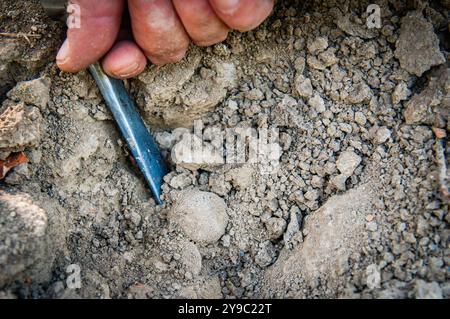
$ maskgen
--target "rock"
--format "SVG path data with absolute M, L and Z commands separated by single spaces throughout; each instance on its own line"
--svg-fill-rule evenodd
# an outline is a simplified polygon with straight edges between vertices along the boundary
M 335 176 L 330 179 L 330 182 L 331 186 L 340 191 L 345 191 L 346 189 L 346 182 L 348 178 L 349 177 L 343 174 L 338 174 L 340 175 Z
M 309 52 L 309 53 L 314 54 L 321 52 L 328 48 L 328 39 L 325 37 L 319 37 L 308 43 L 307 48 Z
M 230 247 L 231 241 L 231 236 L 227 234 L 225 234 L 221 239 L 222 245 L 225 247 Z
M 154 134 L 156 142 L 157 142 L 162 149 L 171 149 L 176 141 L 176 139 L 174 135 L 166 131 L 161 131 L 163 132 L 158 132 Z
M 271 217 L 266 223 L 265 225 L 268 231 L 268 235 L 270 240 L 275 240 L 282 236 L 286 228 L 286 221 L 282 218 L 275 217 Z
M 308 104 L 313 108 L 314 108 L 317 113 L 322 113 L 326 111 L 325 105 L 324 101 L 320 95 L 316 94 L 316 95 L 308 100 Z
M 272 114 L 272 118 L 276 125 L 280 126 L 293 127 L 301 126 L 303 121 L 302 122 L 302 117 L 299 113 L 298 108 L 299 110 L 299 103 L 304 106 L 304 103 L 300 101 L 299 102 L 290 95 L 284 95 L 284 96 L 281 102 L 277 104 L 275 110 Z
M 295 89 L 299 96 L 307 98 L 312 96 L 313 92 L 313 88 L 310 79 L 305 77 L 302 75 L 298 75 L 295 80 Z
M 288 246 L 291 242 L 295 234 L 299 232 L 300 228 L 300 224 L 299 220 L 297 216 L 297 212 L 300 210 L 296 207 L 292 207 L 295 208 L 294 210 L 291 207 L 289 224 L 287 226 L 286 231 L 283 237 L 284 243 L 285 241 L 285 246 Z
M 367 119 L 364 113 L 359 111 L 355 113 L 355 122 L 361 126 L 364 126 L 366 124 L 367 120 Z
M 401 67 L 413 74 L 419 77 L 426 71 L 434 66 L 445 63 L 445 58 L 439 48 L 439 40 L 433 29 L 433 25 L 424 18 L 421 13 L 415 12 L 411 12 L 401 20 L 401 25 L 400 34 L 396 44 L 395 56 L 400 62 Z
M 270 241 L 265 241 L 267 242 L 262 243 L 259 248 L 256 254 L 255 259 L 256 264 L 263 268 L 269 266 L 273 261 L 275 254 L 275 249 L 273 245 Z
M 404 112 L 405 120 L 407 124 L 433 124 L 437 115 L 444 119 L 448 119 L 450 115 L 450 69 L 444 66 L 434 71 L 431 72 L 429 83 L 427 85 L 421 92 L 414 95 L 406 104 L 406 108 Z
M 442 291 L 438 283 L 434 282 L 428 283 L 423 280 L 420 279 L 416 280 L 414 289 L 415 291 L 415 295 L 417 299 L 443 299 Z
M 27 104 L 31 104 L 41 108 L 41 110 L 46 107 L 50 99 L 50 90 L 51 82 L 50 78 L 46 77 L 43 77 L 29 81 L 19 82 L 12 90 L 8 92 L 7 96 L 11 99 L 17 101 L 21 101 Z
M 17 166 L 6 176 L 5 181 L 7 184 L 14 185 L 19 185 L 29 178 L 30 176 L 30 172 L 27 163 L 25 163 Z
M 307 200 L 312 201 L 314 201 L 318 199 L 319 197 L 319 192 L 316 190 L 310 190 L 306 192 L 304 196 Z
M 363 83 L 359 83 L 353 87 L 353 91 L 349 93 L 350 94 L 346 97 L 345 101 L 351 104 L 359 104 L 368 102 L 372 96 L 372 92 L 370 88 L 367 84 Z
M 210 190 L 220 196 L 226 196 L 231 189 L 231 184 L 225 180 L 225 176 L 222 172 L 218 174 L 211 174 L 209 181 Z
M 350 177 L 361 162 L 361 157 L 352 151 L 345 151 L 340 154 L 338 159 L 336 163 L 338 170 L 345 176 Z
M 209 143 L 203 142 L 200 138 L 193 134 L 184 134 L 181 140 L 172 148 L 171 155 L 172 161 L 179 166 L 192 170 L 203 169 L 211 169 L 220 165 L 224 164 L 224 159 L 221 153 Z
M 188 237 L 196 242 L 204 244 L 214 243 L 219 240 L 224 233 L 228 222 L 227 207 L 223 199 L 213 193 L 193 190 L 184 191 L 180 194 L 175 202 L 171 212 L 169 214 L 169 219 L 180 226 L 184 232 Z
M 140 104 L 144 120 L 155 127 L 191 127 L 194 120 L 211 111 L 226 97 L 228 90 L 236 85 L 237 74 L 236 67 L 233 63 L 221 61 L 211 61 L 208 68 L 202 67 L 202 51 L 198 48 L 192 47 L 184 59 L 178 63 L 159 67 L 150 67 L 137 77 L 134 85 L 138 95 L 144 97 Z
M 255 101 L 259 101 L 264 99 L 264 95 L 262 91 L 261 90 L 256 88 L 257 89 L 253 89 L 245 93 L 245 97 L 250 100 Z
M 252 166 L 250 165 L 243 165 L 242 167 L 236 168 L 230 170 L 225 173 L 226 179 L 231 181 L 232 185 L 237 189 L 240 190 L 244 190 L 249 187 L 252 183 L 253 181 L 253 176 L 254 170 Z
M 372 222 L 368 222 L 366 225 L 367 230 L 369 230 L 371 232 L 376 232 L 378 229 L 378 224 L 374 221 L 370 221 Z
M 180 260 L 186 270 L 187 271 L 191 273 L 194 277 L 199 275 L 202 267 L 202 258 L 200 253 L 197 247 L 193 242 L 188 241 L 182 246 L 181 258 Z
M 178 189 L 182 189 L 192 184 L 192 180 L 189 174 L 185 173 L 183 173 L 173 177 L 170 181 L 169 185 L 173 188 Z
M 319 59 L 324 63 L 326 67 L 329 67 L 339 62 L 339 59 L 336 57 L 334 48 L 331 48 L 319 54 Z
M 25 147 L 36 145 L 40 139 L 41 135 L 41 123 L 42 119 L 39 111 L 37 108 L 25 105 L 23 102 L 15 103 L 9 100 L 6 100 L 0 109 L 0 148 L 6 149 L 8 151 L 22 151 Z
M 313 69 L 322 71 L 326 69 L 327 67 L 325 63 L 320 60 L 315 56 L 311 55 L 308 55 L 307 59 L 307 63 L 309 67 Z
M 374 31 L 366 28 L 366 26 L 364 25 L 357 24 L 350 21 L 351 14 L 345 14 L 345 15 L 340 12 L 336 12 L 336 18 L 335 22 L 339 29 L 340 29 L 349 35 L 359 37 L 363 39 L 367 39 L 374 38 L 376 35 Z
M 303 57 L 298 57 L 294 62 L 294 67 L 298 74 L 302 74 L 304 70 L 305 66 L 305 58 Z
M 393 93 L 392 96 L 392 101 L 394 105 L 398 104 L 402 101 L 407 99 L 411 93 L 407 86 L 408 85 L 404 82 L 400 82 L 395 88 Z
M 375 143 L 380 144 L 382 144 L 386 142 L 391 136 L 391 131 L 387 128 L 383 126 L 378 129 L 375 135 Z
M 281 132 L 280 135 L 280 145 L 283 151 L 287 151 L 291 147 L 293 139 L 292 136 L 284 132 Z

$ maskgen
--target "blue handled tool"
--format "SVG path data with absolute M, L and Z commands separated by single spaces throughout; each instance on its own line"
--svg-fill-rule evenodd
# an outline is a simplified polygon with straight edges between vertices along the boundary
M 160 198 L 164 175 L 168 172 L 157 145 L 148 131 L 139 114 L 134 103 L 131 99 L 126 90 L 122 81 L 107 76 L 102 69 L 98 62 L 89 66 L 89 69 L 97 84 L 103 96 L 106 103 L 111 111 L 134 158 L 145 178 L 158 204 L 163 204 Z

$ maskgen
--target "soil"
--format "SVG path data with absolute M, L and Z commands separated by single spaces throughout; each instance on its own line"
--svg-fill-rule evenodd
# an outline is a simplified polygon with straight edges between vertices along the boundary
M 157 140 L 171 168 L 163 187 L 165 205 L 157 206 L 130 155 L 89 72 L 70 74 L 59 71 L 53 58 L 64 36 L 64 23 L 47 18 L 37 1 L 1 1 L 0 6 L 0 161 L 5 176 L 0 182 L 0 298 L 450 298 L 449 159 L 450 105 L 448 1 L 373 1 L 381 7 L 381 29 L 366 27 L 368 1 L 278 1 L 271 17 L 259 29 L 243 34 L 234 31 L 225 42 L 209 48 L 192 47 L 183 62 L 162 67 L 149 66 L 142 75 L 125 83 Z M 264 158 L 257 163 L 221 162 L 216 132 L 245 127 L 278 129 L 279 156 Z M 197 138 L 206 150 L 207 159 L 192 161 L 183 151 Z M 7 165 L 9 158 L 23 152 L 29 161 Z M 78 269 L 81 278 L 79 287 L 72 284 Z M 267 171 L 269 163 L 280 164 Z

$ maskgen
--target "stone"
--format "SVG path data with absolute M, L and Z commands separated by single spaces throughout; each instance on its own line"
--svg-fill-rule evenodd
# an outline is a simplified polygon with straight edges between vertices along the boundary
M 328 48 L 328 39 L 325 37 L 319 37 L 308 43 L 307 48 L 309 52 L 309 53 L 313 54 L 324 51 L 324 50 Z
M 42 77 L 40 78 L 28 81 L 19 82 L 12 90 L 8 92 L 7 96 L 11 99 L 15 101 L 21 101 L 27 104 L 31 104 L 36 106 L 42 109 L 45 108 L 50 100 L 50 90 L 51 82 L 50 78 L 46 77 Z
M 345 176 L 350 177 L 361 162 L 362 161 L 361 157 L 352 151 L 345 151 L 340 154 L 338 159 L 336 163 L 338 170 Z
M 394 105 L 398 104 L 402 101 L 406 100 L 410 94 L 411 93 L 407 86 L 408 85 L 404 82 L 400 82 L 395 88 L 393 93 L 392 94 L 392 101 Z
M 300 212 L 298 208 L 296 206 L 291 208 L 290 213 L 290 219 L 283 237 L 284 243 L 285 241 L 285 246 L 288 246 L 291 242 L 295 234 L 299 232 L 300 228 L 300 224 L 298 216 L 297 218 L 297 213 Z
M 9 151 L 22 151 L 25 147 L 36 145 L 40 139 L 41 135 L 41 126 L 42 118 L 38 108 L 25 105 L 23 102 L 14 103 L 10 100 L 6 100 L 0 109 L 0 147 Z
M 325 105 L 324 101 L 321 96 L 317 94 L 315 95 L 310 100 L 309 98 L 308 104 L 318 113 L 322 113 L 326 111 Z
M 250 186 L 252 184 L 253 180 L 254 168 L 250 165 L 242 165 L 244 166 L 238 168 L 232 169 L 226 172 L 226 179 L 231 181 L 232 185 L 237 189 L 240 190 L 244 190 Z
M 370 99 L 372 96 L 372 92 L 370 88 L 367 84 L 363 83 L 359 83 L 353 87 L 353 91 L 349 93 L 345 100 L 347 102 L 351 104 L 356 104 L 367 103 Z
M 198 276 L 200 273 L 202 266 L 202 257 L 199 251 L 197 246 L 193 243 L 189 241 L 188 241 L 183 245 L 182 249 L 181 256 L 180 260 L 186 270 L 186 271 L 190 272 L 193 276 Z
M 270 218 L 269 218 L 265 225 L 268 231 L 269 239 L 274 240 L 280 238 L 283 234 L 286 228 L 287 223 L 286 222 L 283 218 L 276 217 L 272 217 Z
M 185 173 L 174 176 L 172 179 L 171 179 L 169 184 L 172 188 L 181 189 L 182 189 L 192 184 L 192 180 L 189 174 Z
M 161 131 L 163 132 L 158 132 L 154 134 L 156 142 L 157 142 L 159 146 L 163 149 L 171 149 L 176 141 L 176 139 L 174 135 L 166 131 Z
M 330 48 L 325 51 L 319 54 L 319 59 L 324 63 L 326 67 L 329 67 L 337 63 L 338 63 L 339 59 L 336 57 L 334 48 Z
M 298 75 L 295 80 L 295 89 L 298 95 L 305 98 L 311 97 L 313 93 L 313 88 L 310 79 L 305 77 L 302 75 Z
M 169 215 L 169 219 L 180 226 L 184 233 L 193 241 L 204 244 L 215 243 L 224 235 L 228 221 L 227 206 L 222 198 L 213 193 L 195 190 L 183 191 L 179 194 Z
M 421 13 L 415 12 L 409 12 L 401 21 L 401 25 L 400 34 L 396 44 L 395 56 L 400 62 L 401 67 L 413 74 L 419 77 L 426 71 L 430 69 L 431 67 L 445 63 L 445 58 L 439 47 L 439 40 L 433 29 L 433 25 L 425 19 Z
M 227 181 L 225 180 L 225 176 L 222 172 L 218 174 L 211 174 L 209 181 L 210 190 L 220 196 L 226 196 L 231 189 L 231 184 Z
M 330 179 L 330 182 L 331 186 L 340 191 L 345 191 L 346 189 L 346 182 L 348 178 L 349 177 L 343 174 L 338 174 L 340 175 L 335 176 Z
M 319 197 L 319 192 L 316 190 L 310 190 L 306 192 L 304 196 L 307 200 L 312 201 L 314 201 L 318 199 Z
M 360 125 L 360 126 L 364 126 L 366 124 L 367 120 L 367 119 L 364 113 L 359 111 L 355 113 L 355 117 L 354 118 L 356 123 Z
M 434 282 L 428 283 L 423 280 L 420 279 L 416 281 L 414 289 L 415 290 L 415 294 L 417 299 L 441 299 L 443 298 L 442 291 L 438 283 Z
M 256 88 L 257 89 L 253 89 L 247 92 L 246 91 L 245 97 L 250 100 L 255 101 L 259 101 L 264 99 L 264 95 L 262 91 L 261 90 Z
M 375 135 L 375 143 L 379 144 L 383 144 L 384 143 L 389 139 L 391 135 L 391 131 L 388 128 L 384 127 L 380 127 L 377 131 Z
M 431 73 L 429 81 L 425 88 L 419 93 L 415 94 L 406 104 L 404 114 L 406 124 L 434 124 L 436 114 L 445 119 L 450 117 L 450 69 L 444 66 L 432 71 Z
M 267 242 L 262 243 L 256 254 L 255 259 L 256 264 L 263 268 L 269 266 L 273 261 L 275 253 L 275 249 L 273 245 L 270 241 L 265 241 Z

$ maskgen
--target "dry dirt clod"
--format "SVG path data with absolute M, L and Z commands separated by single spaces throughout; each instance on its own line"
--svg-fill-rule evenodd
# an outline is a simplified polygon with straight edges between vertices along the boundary
M 32 146 L 37 144 L 41 135 L 41 123 L 42 119 L 39 111 L 36 107 L 26 106 L 23 102 L 15 103 L 9 100 L 5 100 L 0 110 L 0 149 L 3 149 L 11 151 L 21 151 L 27 146 Z
M 183 191 L 179 196 L 173 209 L 170 214 L 170 220 L 179 225 L 184 232 L 188 237 L 196 242 L 204 244 L 213 243 L 219 240 L 224 233 L 228 222 L 227 207 L 223 199 L 212 193 L 194 190 L 192 191 Z
M 344 176 L 349 177 L 353 174 L 354 170 L 358 167 L 362 160 L 361 157 L 352 151 L 343 151 L 339 156 L 339 157 L 336 162 L 338 170 L 344 175 Z
M 421 13 L 416 12 L 412 12 L 402 19 L 399 39 L 396 44 L 395 56 L 399 59 L 401 66 L 409 72 L 419 77 L 426 71 L 432 67 L 441 64 L 445 63 L 445 58 L 439 49 L 439 40 L 433 30 L 433 25 L 424 18 Z
M 43 77 L 29 81 L 24 81 L 19 83 L 7 94 L 10 99 L 17 101 L 21 101 L 27 104 L 35 105 L 41 109 L 45 108 L 50 100 L 50 92 L 51 80 L 47 77 Z

